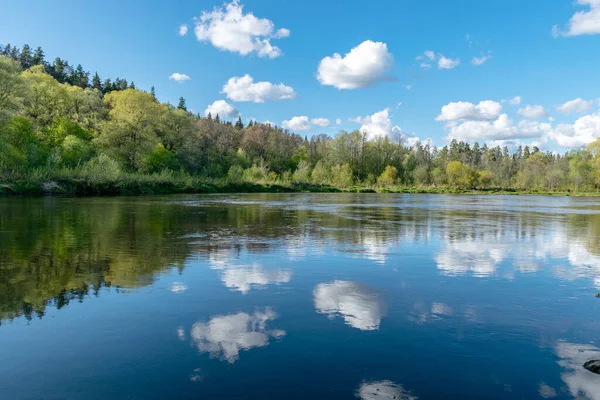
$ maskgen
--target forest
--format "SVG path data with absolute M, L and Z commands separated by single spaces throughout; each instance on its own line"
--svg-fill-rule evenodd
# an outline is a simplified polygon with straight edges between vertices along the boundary
M 188 111 L 185 99 L 181 97 L 177 106 L 159 102 L 152 87 L 147 91 L 122 78 L 104 79 L 60 58 L 47 62 L 43 50 L 25 45 L 21 48 L 8 44 L 0 47 L 0 193 L 40 193 L 44 191 L 78 194 L 231 191 L 286 191 L 303 190 L 326 191 L 439 191 L 580 192 L 596 192 L 600 186 L 600 142 L 561 154 L 540 151 L 537 147 L 520 147 L 512 152 L 505 148 L 454 141 L 442 147 L 420 142 L 410 146 L 400 136 L 368 139 L 366 133 L 341 131 L 334 137 L 323 134 L 304 137 L 276 126 L 249 121 L 226 121 L 215 115 L 202 116 Z

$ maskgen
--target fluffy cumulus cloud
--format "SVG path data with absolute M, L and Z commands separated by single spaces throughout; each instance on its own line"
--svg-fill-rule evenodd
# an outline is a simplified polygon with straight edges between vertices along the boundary
M 282 54 L 280 48 L 271 44 L 271 40 L 290 36 L 290 31 L 284 28 L 276 30 L 272 21 L 264 18 L 258 18 L 251 13 L 243 13 L 243 7 L 238 0 L 235 0 L 221 7 L 216 7 L 210 12 L 206 11 L 196 20 L 195 33 L 198 40 L 204 42 L 209 42 L 218 49 L 246 55 L 254 53 L 261 57 L 277 58 Z
M 450 121 L 471 120 L 493 120 L 499 117 L 502 110 L 501 104 L 495 101 L 485 100 L 480 102 L 476 105 L 469 102 L 452 102 L 442 107 L 441 112 L 436 118 L 436 121 L 441 121 L 446 122 Z
M 581 98 L 576 98 L 576 99 L 568 101 L 563 104 L 556 107 L 557 111 L 558 111 L 566 115 L 572 113 L 580 113 L 590 111 L 593 107 L 595 103 L 591 100 L 587 101 Z
M 312 129 L 308 116 L 295 116 L 288 120 L 284 120 L 282 123 L 282 127 L 293 131 L 304 131 Z
M 323 58 L 319 64 L 317 74 L 318 81 L 323 85 L 333 86 L 339 89 L 355 89 L 364 88 L 372 85 L 379 81 L 390 79 L 387 73 L 393 62 L 393 55 L 389 52 L 386 43 L 367 40 L 353 49 L 343 57 L 338 53 Z
M 487 55 L 483 55 L 480 57 L 473 57 L 471 61 L 472 64 L 476 66 L 479 66 L 483 64 L 493 57 L 489 54 Z
M 336 120 L 336 125 L 341 125 L 342 123 L 342 119 L 338 118 Z
M 218 114 L 220 118 L 236 118 L 239 116 L 239 112 L 235 107 L 223 100 L 217 100 L 208 106 L 204 112 L 205 116 L 209 116 L 209 112 L 214 118 Z
M 411 392 L 406 390 L 400 385 L 388 380 L 378 381 L 363 382 L 358 389 L 355 396 L 362 400 L 389 400 L 394 399 L 415 400 L 419 397 L 414 396 Z
M 562 147 L 574 148 L 584 146 L 600 138 L 600 111 L 592 114 L 583 116 L 579 118 L 572 124 L 560 124 L 553 128 L 549 133 L 549 137 L 558 145 Z
M 401 129 L 397 126 L 393 126 L 389 113 L 389 108 L 388 108 L 365 117 L 357 117 L 349 119 L 350 122 L 358 123 L 362 124 L 359 131 L 367 134 L 368 138 L 371 139 L 378 137 L 389 136 L 393 133 L 400 133 Z
M 324 118 L 313 118 L 312 120 L 311 118 L 311 123 L 318 126 L 322 127 L 326 127 L 330 125 L 330 121 L 328 119 Z
M 169 80 L 173 80 L 177 82 L 182 82 L 187 81 L 191 79 L 188 75 L 176 72 L 177 73 L 174 73 L 169 76 Z
M 539 105 L 526 105 L 525 107 L 521 108 L 518 109 L 517 113 L 522 116 L 526 118 L 534 119 L 546 117 L 548 114 L 546 110 L 543 106 Z
M 188 26 L 185 24 L 183 24 L 179 26 L 179 28 L 178 32 L 179 36 L 185 36 L 188 32 Z
M 318 284 L 314 289 L 313 294 L 315 307 L 318 313 L 325 314 L 332 318 L 338 315 L 344 319 L 345 323 L 352 327 L 362 330 L 377 330 L 385 313 L 385 309 L 375 293 L 364 287 L 353 282 L 345 281 L 335 281 L 327 284 L 325 283 Z
M 438 63 L 438 68 L 441 69 L 452 69 L 460 65 L 460 60 L 458 59 L 454 59 L 448 58 L 440 54 L 439 56 Z
M 281 100 L 294 98 L 296 94 L 294 89 L 281 83 L 279 84 L 274 84 L 270 82 L 263 81 L 255 83 L 252 76 L 247 74 L 241 77 L 233 77 L 229 79 L 222 89 L 222 93 L 226 94 L 229 99 L 240 102 L 248 102 L 261 103 L 270 100 Z
M 285 336 L 285 331 L 279 330 L 267 330 L 266 325 L 277 317 L 276 313 L 267 307 L 264 311 L 257 311 L 251 314 L 241 312 L 236 314 L 217 316 L 206 322 L 198 322 L 193 325 L 190 336 L 200 352 L 209 353 L 211 357 L 220 358 L 230 363 L 234 363 L 239 357 L 240 352 L 249 350 L 256 347 L 263 347 L 267 345 L 272 337 L 279 338 Z
M 600 0 L 578 0 L 575 2 L 579 5 L 586 7 L 584 10 L 577 11 L 570 19 L 565 30 L 560 30 L 556 24 L 553 28 L 553 33 L 554 37 L 563 36 L 572 36 L 585 35 L 600 34 Z
M 449 131 L 447 139 L 453 139 L 467 141 L 485 140 L 486 141 L 504 141 L 512 139 L 534 138 L 538 138 L 550 132 L 552 125 L 545 123 L 540 123 L 536 121 L 520 121 L 516 125 L 513 120 L 509 118 L 507 114 L 501 114 L 496 120 L 490 121 L 467 121 L 460 123 L 453 123 L 448 126 Z

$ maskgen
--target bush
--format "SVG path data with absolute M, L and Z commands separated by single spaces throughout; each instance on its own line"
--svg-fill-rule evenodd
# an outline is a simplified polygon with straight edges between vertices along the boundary
M 478 176 L 477 172 L 473 170 L 468 166 L 459 161 L 453 161 L 449 162 L 446 168 L 446 173 L 450 184 L 460 188 L 473 188 L 477 182 Z
M 397 177 L 397 171 L 396 167 L 387 165 L 381 175 L 377 178 L 377 183 L 382 186 L 389 186 L 395 184 Z
M 310 164 L 306 161 L 305 162 L 304 160 L 299 162 L 298 167 L 294 173 L 293 176 L 293 181 L 299 183 L 308 183 L 310 180 L 311 168 Z
M 336 186 L 343 188 L 353 185 L 353 172 L 348 163 L 342 165 L 338 164 L 339 165 L 335 165 L 331 168 L 332 178 L 332 183 Z
M 177 169 L 177 158 L 175 154 L 169 150 L 164 147 L 160 142 L 155 147 L 151 153 L 147 156 L 144 169 L 146 173 L 147 172 L 152 173 L 159 172 L 166 169 Z
M 244 170 L 241 166 L 237 165 L 235 165 L 231 167 L 230 168 L 227 175 L 227 180 L 232 183 L 239 183 L 243 181 L 244 179 Z
M 328 184 L 331 180 L 331 173 L 329 168 L 321 159 L 315 166 L 311 174 L 311 179 L 313 183 L 318 184 Z
M 73 167 L 83 163 L 90 159 L 93 153 L 93 149 L 90 143 L 70 134 L 69 136 L 65 137 L 62 144 L 61 159 L 62 157 L 61 163 L 66 166 Z
M 104 154 L 100 154 L 87 162 L 82 168 L 82 175 L 89 181 L 113 181 L 118 179 L 122 172 L 118 163 L 108 156 Z

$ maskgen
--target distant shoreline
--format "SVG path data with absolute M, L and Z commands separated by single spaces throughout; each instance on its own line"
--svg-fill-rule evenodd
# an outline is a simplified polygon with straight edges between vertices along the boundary
M 98 181 L 91 182 L 82 179 L 68 178 L 41 180 L 0 180 L 0 197 L 20 196 L 35 197 L 49 195 L 72 197 L 95 196 L 140 195 L 147 195 L 227 193 L 400 193 L 437 194 L 472 194 L 495 195 L 533 195 L 556 196 L 600 196 L 600 192 L 582 192 L 535 190 L 525 190 L 510 188 L 463 189 L 459 188 L 429 186 L 425 187 L 389 186 L 373 186 L 357 185 L 342 188 L 328 185 L 320 185 L 304 183 L 291 183 L 287 184 L 277 183 L 260 183 L 240 182 L 236 183 L 219 180 L 190 179 L 172 180 L 150 175 L 132 175 L 125 179 Z

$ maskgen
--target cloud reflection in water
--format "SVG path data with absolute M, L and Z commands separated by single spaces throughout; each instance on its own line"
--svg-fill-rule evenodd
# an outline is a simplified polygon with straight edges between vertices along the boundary
M 327 314 L 331 319 L 336 315 L 342 316 L 347 324 L 355 328 L 362 330 L 378 330 L 382 318 L 385 314 L 385 310 L 383 305 L 374 292 L 365 287 L 353 282 L 345 281 L 335 281 L 331 283 L 322 283 L 317 285 L 313 292 L 315 307 L 318 313 Z

